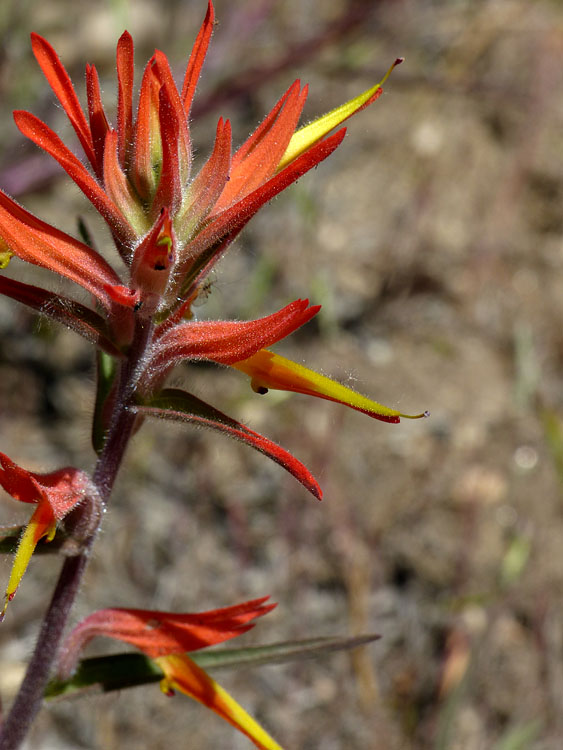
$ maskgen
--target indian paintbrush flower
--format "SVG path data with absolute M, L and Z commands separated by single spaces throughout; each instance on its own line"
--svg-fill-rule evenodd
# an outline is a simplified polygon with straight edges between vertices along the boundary
M 16 500 L 37 506 L 20 539 L 5 596 L 5 602 L 0 618 L 3 619 L 8 604 L 13 598 L 38 542 L 45 537 L 50 542 L 56 533 L 57 523 L 61 521 L 80 505 L 85 506 L 81 526 L 74 538 L 84 538 L 95 530 L 100 518 L 101 508 L 97 490 L 86 473 L 71 467 L 64 468 L 47 474 L 39 474 L 28 471 L 17 465 L 6 454 L 0 453 L 0 485 Z
M 44 223 L 0 192 L 0 239 L 9 253 L 71 279 L 92 294 L 97 303 L 95 310 L 57 294 L 0 276 L 0 291 L 66 324 L 115 359 L 125 359 L 136 329 L 148 323 L 151 327 L 146 356 L 137 368 L 135 388 L 127 405 L 138 412 L 150 405 L 152 416 L 171 416 L 153 405 L 174 365 L 184 360 L 204 360 L 232 366 L 249 374 L 259 389 L 280 388 L 339 401 L 384 421 L 397 422 L 402 415 L 285 359 L 276 355 L 263 351 L 308 321 L 320 308 L 299 300 L 262 319 L 250 322 L 193 320 L 192 305 L 212 267 L 260 207 L 333 152 L 344 138 L 344 128 L 330 136 L 330 131 L 381 96 L 381 83 L 304 127 L 296 129 L 308 91 L 296 80 L 246 142 L 232 153 L 230 121 L 219 119 L 212 155 L 195 175 L 189 119 L 193 98 L 213 29 L 214 13 L 211 1 L 188 63 L 181 89 L 177 89 L 166 56 L 157 50 L 144 69 L 136 115 L 133 104 L 134 54 L 132 38 L 126 31 L 117 44 L 118 105 L 116 127 L 109 122 L 102 103 L 96 67 L 86 66 L 87 115 L 83 110 L 72 83 L 54 49 L 40 35 L 32 34 L 32 51 L 72 125 L 90 165 L 90 171 L 45 123 L 26 111 L 14 113 L 18 129 L 59 162 L 107 222 L 126 272 L 120 275 L 91 247 Z M 107 415 L 115 389 L 110 383 L 99 395 L 96 412 L 99 416 L 98 435 L 107 431 Z M 307 472 L 295 458 L 273 454 L 269 440 L 256 446 L 298 477 Z M 269 376 L 265 377 L 263 363 L 269 361 Z M 98 438 L 97 450 L 103 447 L 103 436 Z
M 171 696 L 177 690 L 193 698 L 211 709 L 251 739 L 257 747 L 267 750 L 281 750 L 280 746 L 262 729 L 232 697 L 186 654 L 239 636 L 255 626 L 251 621 L 270 612 L 276 605 L 267 603 L 269 596 L 236 605 L 211 611 L 192 614 L 173 613 L 150 610 L 111 608 L 97 611 L 82 620 L 71 632 L 63 644 L 57 672 L 60 679 L 66 679 L 71 675 L 81 651 L 93 637 L 104 636 L 131 644 L 148 656 L 162 671 L 161 690 Z
M 48 125 L 29 112 L 14 112 L 15 123 L 22 133 L 58 161 L 107 223 L 121 267 L 119 272 L 87 241 L 81 241 L 39 219 L 0 190 L 0 271 L 14 258 L 45 268 L 75 283 L 91 296 L 90 304 L 0 274 L 0 293 L 66 325 L 96 346 L 98 384 L 93 422 L 93 445 L 99 456 L 93 477 L 72 467 L 41 475 L 24 470 L 0 453 L 0 485 L 16 499 L 37 506 L 20 539 L 6 594 L 6 604 L 14 595 L 39 540 L 52 540 L 59 522 L 68 523 L 72 554 L 85 555 L 80 546 L 93 539 L 130 437 L 147 416 L 205 425 L 240 440 L 276 461 L 320 500 L 322 490 L 307 468 L 284 449 L 186 391 L 166 387 L 167 378 L 178 362 L 203 360 L 247 373 L 256 392 L 280 389 L 336 401 L 385 422 L 398 422 L 403 415 L 268 349 L 312 319 L 321 308 L 299 299 L 255 321 L 197 321 L 192 307 L 212 269 L 254 214 L 266 203 L 330 155 L 342 142 L 346 129 L 331 131 L 382 95 L 381 86 L 400 59 L 396 60 L 380 83 L 305 126 L 298 128 L 308 89 L 295 80 L 244 144 L 233 151 L 230 121 L 219 118 L 209 159 L 196 170 L 189 123 L 193 100 L 213 29 L 214 11 L 211 1 L 193 48 L 181 88 L 177 88 L 166 56 L 157 49 L 144 69 L 136 110 L 133 104 L 134 54 L 132 36 L 125 31 L 117 43 L 117 122 L 113 126 L 104 110 L 96 67 L 86 65 L 87 110 L 83 109 L 70 79 L 54 48 L 42 37 L 32 33 L 32 52 L 74 129 L 89 166 L 83 164 Z M 101 634 L 133 644 L 160 666 L 164 692 L 179 690 L 204 703 L 251 738 L 259 748 L 280 748 L 185 652 L 233 638 L 251 627 L 248 622 L 272 609 L 263 599 L 198 615 L 177 615 L 144 610 L 101 610 L 80 623 L 64 644 L 60 673 L 72 672 L 79 651 L 92 636 Z M 68 610 L 60 618 L 55 597 L 42 633 L 56 632 L 59 640 Z M 63 568 L 60 581 L 72 576 L 77 591 L 82 569 L 78 565 L 70 572 Z M 11 716 L 30 697 L 25 687 Z M 35 685 L 34 712 L 40 702 L 39 681 Z M 41 635 L 34 657 L 42 666 Z M 34 683 L 29 671 L 26 685 Z

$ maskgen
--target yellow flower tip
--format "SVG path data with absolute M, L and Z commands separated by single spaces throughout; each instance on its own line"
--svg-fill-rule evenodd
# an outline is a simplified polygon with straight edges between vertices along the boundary
M 4 607 L 0 616 L 0 623 L 4 617 L 7 607 L 15 595 L 37 545 L 40 539 L 45 538 L 48 542 L 54 538 L 56 531 L 56 521 L 53 517 L 53 512 L 48 503 L 39 503 L 22 535 L 15 555 L 11 573 L 6 590 Z
M 232 697 L 186 654 L 178 654 L 174 653 L 159 657 L 155 657 L 154 661 L 164 673 L 164 677 L 160 684 L 161 690 L 167 695 L 173 694 L 177 690 L 206 706 L 245 735 L 261 750 L 284 750 Z
M 403 63 L 405 59 L 404 57 L 399 57 L 395 59 L 395 60 L 388 70 L 383 78 L 377 86 L 382 87 L 389 77 L 394 69 L 399 65 Z
M 14 594 L 10 594 L 6 594 L 4 607 L 0 613 L 0 624 L 4 620 L 8 605 L 12 598 L 13 598 Z
M 172 245 L 172 239 L 171 237 L 167 235 L 163 235 L 156 242 L 157 246 L 165 246 L 169 249 L 171 249 Z
M 8 265 L 13 255 L 11 251 L 7 249 L 3 250 L 0 245 L 0 270 L 5 269 Z M 1 240 L 0 243 L 1 246 Z
M 3 622 L 8 606 L 15 596 L 17 590 L 17 586 L 16 589 L 11 589 L 6 590 L 4 607 L 0 613 L 0 623 Z
M 343 404 L 380 421 L 397 424 L 401 418 L 416 419 L 428 416 L 428 412 L 414 415 L 405 414 L 376 402 L 341 384 L 321 374 L 308 369 L 269 350 L 260 350 L 250 358 L 234 363 L 232 366 L 250 376 L 252 389 L 258 394 L 266 394 L 269 389 L 294 392 L 321 398 Z
M 430 411 L 426 410 L 424 412 L 416 415 L 411 415 L 400 413 L 399 417 L 403 418 L 412 419 L 417 419 L 426 418 L 430 417 Z
M 285 167 L 323 138 L 332 130 L 339 126 L 350 117 L 371 104 L 382 94 L 382 87 L 389 77 L 394 68 L 403 62 L 405 58 L 396 58 L 381 81 L 357 96 L 297 130 L 291 138 L 287 148 L 277 167 L 278 173 Z
M 174 697 L 175 691 L 171 685 L 169 679 L 165 678 L 160 681 L 160 688 L 163 694 L 168 697 Z
M 44 539 L 46 543 L 53 541 L 54 538 L 56 534 L 57 528 L 56 523 L 52 523 L 44 535 Z

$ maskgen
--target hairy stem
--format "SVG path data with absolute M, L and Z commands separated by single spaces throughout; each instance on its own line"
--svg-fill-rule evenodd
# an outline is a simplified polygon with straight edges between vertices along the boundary
M 133 396 L 145 354 L 153 332 L 153 325 L 140 320 L 137 325 L 134 339 L 132 344 L 129 358 L 124 364 L 119 375 L 118 392 L 116 398 L 113 417 L 111 421 L 108 435 L 94 471 L 93 479 L 105 504 L 108 500 L 127 446 L 132 435 L 136 419 L 136 415 L 126 409 Z
M 65 560 L 48 609 L 41 625 L 35 649 L 19 691 L 0 731 L 0 750 L 18 750 L 41 706 L 45 688 L 60 647 L 66 624 L 79 589 L 81 580 L 86 567 L 91 548 L 97 535 L 97 531 L 89 539 L 81 553 Z M 127 405 L 132 397 L 145 354 L 152 335 L 152 324 L 139 321 L 127 360 L 123 363 L 119 376 L 118 392 L 107 438 L 94 470 L 93 478 L 104 504 L 108 501 L 128 444 L 133 433 L 136 416 L 127 410 Z
M 51 602 L 41 626 L 35 650 L 27 669 L 26 675 L 9 713 L 2 727 L 0 738 L 0 750 L 16 750 L 24 739 L 40 707 L 44 689 L 48 681 L 52 664 L 56 655 L 72 605 L 76 596 L 87 561 L 87 551 L 80 555 L 65 559 Z

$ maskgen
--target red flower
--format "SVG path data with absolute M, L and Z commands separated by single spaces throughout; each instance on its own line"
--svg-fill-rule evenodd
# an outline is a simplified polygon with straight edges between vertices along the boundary
M 161 311 L 169 312 L 190 295 L 203 270 L 215 262 L 221 245 L 221 252 L 262 205 L 329 155 L 343 139 L 344 130 L 328 138 L 324 137 L 342 118 L 308 136 L 306 146 L 287 156 L 307 94 L 296 80 L 251 137 L 231 156 L 231 135 L 229 121 L 219 120 L 215 147 L 208 161 L 195 177 L 192 173 L 192 146 L 188 123 L 193 96 L 210 39 L 215 15 L 211 2 L 188 64 L 181 93 L 176 88 L 166 56 L 157 50 L 144 70 L 136 118 L 133 114 L 133 42 L 127 31 L 120 37 L 117 49 L 118 97 L 117 127 L 113 129 L 104 112 L 95 66 L 86 66 L 88 118 L 82 109 L 69 77 L 52 46 L 37 34 L 31 35 L 34 54 L 75 130 L 92 169 L 93 175 L 47 125 L 30 113 L 19 111 L 13 116 L 21 132 L 54 157 L 69 174 L 108 223 L 121 255 L 128 265 L 139 258 L 138 249 L 166 209 L 173 229 L 167 229 L 175 250 L 173 274 L 167 272 L 164 284 L 156 280 Z M 10 202 L 3 220 L 0 215 L 0 233 L 14 254 L 25 260 L 45 266 L 85 286 L 85 281 L 74 267 L 85 269 L 86 262 L 95 265 L 95 253 L 78 243 L 70 250 L 71 238 L 46 230 L 45 246 L 31 255 L 17 238 L 21 225 L 32 223 L 32 218 Z M 119 284 L 114 275 L 86 288 L 106 301 L 109 286 Z M 63 247 L 73 267 L 66 269 L 52 259 Z M 142 260 L 149 270 L 159 270 L 149 255 Z M 138 275 L 132 275 L 132 298 L 137 291 Z M 109 269 L 96 268 L 96 280 Z M 381 89 L 374 89 L 372 99 L 378 96 Z
M 344 128 L 329 136 L 331 130 L 378 98 L 382 91 L 380 84 L 296 131 L 308 90 L 295 80 L 251 136 L 233 154 L 229 120 L 219 119 L 213 151 L 198 172 L 194 168 L 189 120 L 194 94 L 213 29 L 214 11 L 210 1 L 179 91 L 176 86 L 166 56 L 157 50 L 144 68 L 136 112 L 133 106 L 134 54 L 132 38 L 126 31 L 117 42 L 118 124 L 112 125 L 104 112 L 96 67 L 86 66 L 87 112 L 83 110 L 69 77 L 53 48 L 40 35 L 31 35 L 35 57 L 76 132 L 90 167 L 86 167 L 47 125 L 29 112 L 17 111 L 14 120 L 21 131 L 60 163 L 107 222 L 127 272 L 122 279 L 94 249 L 39 220 L 0 191 L 0 269 L 12 255 L 66 277 L 90 292 L 98 303 L 95 310 L 55 293 L 0 276 L 0 292 L 61 321 L 114 357 L 126 361 L 136 332 L 149 331 L 145 353 L 134 366 L 136 384 L 124 406 L 152 416 L 197 420 L 243 439 L 281 464 L 320 498 L 320 490 L 304 466 L 280 448 L 255 433 L 225 417 L 186 393 L 184 408 L 166 410 L 158 400 L 167 375 L 180 360 L 204 360 L 233 366 L 250 374 L 259 391 L 278 387 L 340 401 L 385 421 L 398 421 L 401 415 L 284 359 L 283 377 L 278 356 L 262 351 L 307 322 L 320 308 L 299 299 L 279 311 L 254 321 L 201 322 L 192 320 L 192 304 L 213 265 L 260 207 L 333 152 L 344 138 Z M 109 382 L 100 391 L 98 434 L 104 436 L 114 390 Z M 276 358 L 277 368 L 266 376 L 262 364 L 265 357 Z M 309 385 L 302 386 L 305 371 Z
M 347 387 L 270 351 L 261 350 L 247 359 L 238 361 L 232 364 L 233 367 L 251 376 L 251 386 L 257 393 L 264 394 L 270 389 L 289 391 L 318 397 L 347 405 L 356 410 L 385 422 L 398 423 L 401 417 L 415 419 L 428 416 L 427 412 L 415 415 L 408 415 L 380 404 L 361 395 Z
M 226 608 L 194 614 L 185 614 L 133 609 L 105 609 L 96 612 L 86 618 L 74 628 L 63 645 L 58 669 L 59 677 L 65 679 L 70 676 L 76 664 L 80 652 L 91 639 L 97 636 L 105 636 L 131 644 L 155 661 L 164 674 L 160 689 L 169 696 L 177 689 L 211 709 L 251 739 L 257 747 L 267 750 L 281 750 L 280 746 L 218 684 L 185 653 L 220 643 L 245 633 L 255 625 L 251 621 L 270 612 L 277 605 L 265 603 L 269 597 L 264 597 Z
M 87 474 L 71 467 L 64 468 L 48 474 L 39 474 L 28 471 L 17 465 L 4 454 L 0 452 L 0 485 L 16 500 L 37 506 L 20 540 L 14 561 L 12 571 L 6 591 L 4 607 L 0 615 L 2 620 L 8 604 L 13 598 L 37 544 L 45 536 L 49 542 L 55 535 L 57 523 L 63 519 L 78 505 L 96 499 L 97 492 Z

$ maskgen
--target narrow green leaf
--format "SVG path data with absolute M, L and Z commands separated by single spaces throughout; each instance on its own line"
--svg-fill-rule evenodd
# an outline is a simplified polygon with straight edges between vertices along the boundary
M 132 653 L 125 653 L 107 656 L 85 659 L 80 662 L 77 670 L 73 677 L 65 681 L 52 680 L 47 688 L 45 695 L 46 699 L 65 698 L 71 695 L 75 696 L 87 691 L 108 692 L 159 681 L 164 675 L 152 660 L 142 654 Z M 376 640 L 381 636 L 374 634 L 352 637 L 325 637 L 296 641 L 284 642 L 263 646 L 234 649 L 207 650 L 189 654 L 202 669 L 238 668 L 292 662 L 359 647 Z
M 122 654 L 85 659 L 80 661 L 77 670 L 71 679 L 65 681 L 53 680 L 49 683 L 45 692 L 45 699 L 63 698 L 78 695 L 85 692 L 108 692 L 160 681 L 164 676 L 162 672 L 152 660 L 140 653 L 122 653 Z
M 173 388 L 166 388 L 146 402 L 133 408 L 138 412 L 163 418 L 174 418 L 180 421 L 188 421 L 199 422 L 204 420 L 210 423 L 214 423 L 235 429 L 240 427 L 238 422 L 188 392 Z
M 97 382 L 95 406 L 92 424 L 92 444 L 95 451 L 100 454 L 103 448 L 108 426 L 106 422 L 106 407 L 107 400 L 111 393 L 117 371 L 117 360 L 99 349 L 96 353 L 96 362 Z
M 377 640 L 381 636 L 374 634 L 353 637 L 322 637 L 298 641 L 288 641 L 269 645 L 246 648 L 217 650 L 208 650 L 191 656 L 204 669 L 234 668 L 272 664 L 279 664 L 311 658 L 315 658 L 329 653 L 356 648 Z

